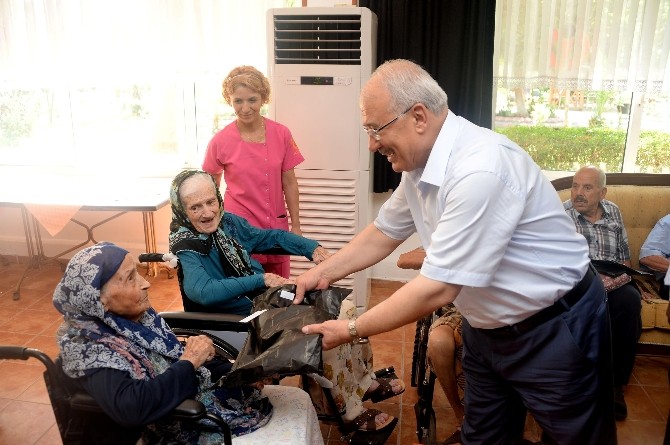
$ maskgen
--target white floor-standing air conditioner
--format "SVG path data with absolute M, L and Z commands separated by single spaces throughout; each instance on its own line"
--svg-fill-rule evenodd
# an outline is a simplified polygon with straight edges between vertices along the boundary
M 317 7 L 272 9 L 268 11 L 268 63 L 272 92 L 269 117 L 289 127 L 306 160 L 296 168 L 300 191 L 301 225 L 304 235 L 317 240 L 331 251 L 336 251 L 349 241 L 371 221 L 371 155 L 367 149 L 368 137 L 361 129 L 359 101 L 359 92 L 375 67 L 377 19 L 368 8 L 348 7 L 318 8 Z M 368 271 L 361 271 L 340 281 L 335 285 L 352 288 L 353 301 L 361 310 L 366 308 L 369 291 Z M 291 267 L 294 276 L 312 266 L 304 259 L 293 257 Z

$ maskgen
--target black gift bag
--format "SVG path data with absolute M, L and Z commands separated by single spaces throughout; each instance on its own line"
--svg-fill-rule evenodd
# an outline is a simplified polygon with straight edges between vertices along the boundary
M 322 350 L 320 334 L 305 335 L 301 330 L 304 325 L 319 323 L 338 318 L 341 303 L 352 290 L 337 287 L 307 292 L 301 305 L 293 305 L 294 284 L 271 288 L 254 299 L 253 312 L 266 310 L 249 322 L 251 326 L 250 333 L 230 372 L 219 380 L 218 386 L 229 387 L 252 383 L 268 377 L 293 375 L 309 373 L 321 373 L 323 369 L 321 354 Z

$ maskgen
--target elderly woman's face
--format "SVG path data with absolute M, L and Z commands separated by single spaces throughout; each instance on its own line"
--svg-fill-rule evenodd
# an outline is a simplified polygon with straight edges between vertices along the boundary
M 190 222 L 199 233 L 208 234 L 214 233 L 218 229 L 222 214 L 217 197 L 215 187 L 212 181 L 207 177 L 200 175 L 195 175 L 185 180 L 179 188 L 179 194 L 182 205 Z
M 137 271 L 136 264 L 132 256 L 128 254 L 117 271 L 103 287 L 101 295 L 101 301 L 107 311 L 134 321 L 138 321 L 141 317 L 151 306 L 148 296 L 148 289 L 150 285 Z

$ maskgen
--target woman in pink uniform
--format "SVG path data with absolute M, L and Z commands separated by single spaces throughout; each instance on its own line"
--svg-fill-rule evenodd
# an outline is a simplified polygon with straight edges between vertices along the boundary
M 233 213 L 246 219 L 253 225 L 261 228 L 289 230 L 289 216 L 293 233 L 301 235 L 299 212 L 299 193 L 294 168 L 304 160 L 288 128 L 260 115 L 260 109 L 270 98 L 270 85 L 268 79 L 259 71 L 251 66 L 239 66 L 231 71 L 222 83 L 222 93 L 226 102 L 234 108 L 237 119 L 215 134 L 208 146 L 202 168 L 213 176 L 220 187 L 222 174 L 227 187 L 224 196 L 225 211 Z M 285 255 L 254 255 L 262 265 L 266 273 L 273 273 L 287 278 L 291 275 L 289 257 Z

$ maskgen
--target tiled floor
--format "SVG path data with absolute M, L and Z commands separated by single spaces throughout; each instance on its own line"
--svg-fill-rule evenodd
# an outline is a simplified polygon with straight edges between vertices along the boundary
M 52 291 L 60 277 L 61 269 L 55 262 L 32 270 L 22 286 L 20 300 L 12 300 L 13 289 L 26 266 L 10 260 L 7 264 L 0 259 L 0 345 L 23 345 L 43 350 L 53 357 L 58 353 L 54 338 L 60 317 L 51 304 Z M 28 361 L 0 361 L 0 445 L 61 444 L 60 439 L 42 379 L 42 364 L 32 359 Z M 638 356 L 631 384 L 625 389 L 629 410 L 628 419 L 617 424 L 620 445 L 654 445 L 662 443 L 666 420 L 670 407 L 670 389 L 667 376 L 670 358 L 647 356 Z M 399 418 L 399 424 L 387 443 L 404 445 L 416 442 L 413 406 L 416 400 L 416 392 L 409 385 L 414 329 L 413 324 L 372 338 L 375 357 L 375 368 L 393 365 L 407 384 L 407 390 L 403 395 L 378 404 L 377 407 Z M 176 279 L 168 279 L 163 271 L 159 276 L 151 279 L 150 297 L 155 308 L 160 311 L 182 309 Z M 454 428 L 453 414 L 442 391 L 437 389 L 434 402 L 438 421 L 438 439 L 444 439 Z M 373 279 L 372 287 L 371 306 L 383 300 L 403 283 Z M 323 424 L 324 437 L 329 444 L 341 443 L 335 428 Z M 527 438 L 536 439 L 536 430 L 528 429 Z M 296 380 L 284 379 L 285 384 L 295 384 Z

